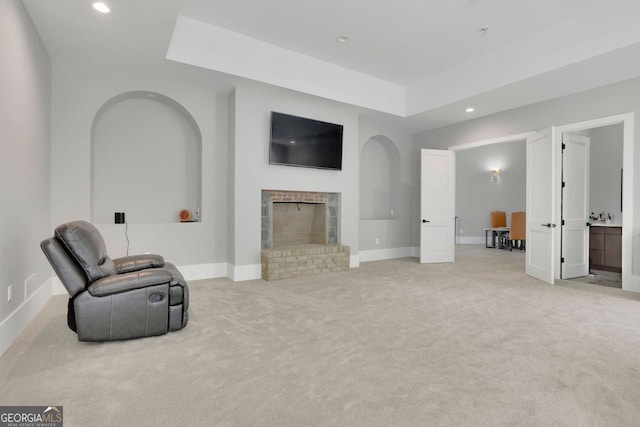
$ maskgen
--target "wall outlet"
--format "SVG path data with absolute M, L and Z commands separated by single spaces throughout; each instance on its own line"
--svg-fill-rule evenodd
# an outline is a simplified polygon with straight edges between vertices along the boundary
M 379 243 L 379 238 L 375 238 L 375 244 L 378 245 Z
M 393 209 L 391 209 L 390 212 L 390 216 L 394 216 L 394 212 L 395 213 Z
M 9 285 L 7 289 L 7 302 L 11 302 L 12 298 L 12 290 L 13 286 L 11 285 Z
M 461 227 L 459 230 L 459 234 L 463 234 L 463 230 Z

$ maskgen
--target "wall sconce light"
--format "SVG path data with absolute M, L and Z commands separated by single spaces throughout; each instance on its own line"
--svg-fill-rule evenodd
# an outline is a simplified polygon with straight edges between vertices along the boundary
M 493 169 L 491 172 L 493 180 L 496 181 L 500 179 L 500 175 L 501 173 L 500 169 Z

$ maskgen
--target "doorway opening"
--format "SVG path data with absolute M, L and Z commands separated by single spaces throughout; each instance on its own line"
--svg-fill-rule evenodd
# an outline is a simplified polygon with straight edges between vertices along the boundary
M 632 255 L 632 248 L 633 236 L 632 231 L 633 217 L 634 136 L 634 113 L 626 113 L 624 114 L 559 126 L 554 129 L 554 140 L 560 141 L 563 134 L 580 132 L 589 130 L 593 133 L 608 131 L 602 128 L 614 125 L 621 125 L 617 130 L 622 136 L 622 170 L 610 171 L 608 178 L 616 180 L 608 185 L 608 191 L 619 197 L 620 209 L 620 221 L 616 221 L 614 213 L 611 226 L 619 226 L 617 236 L 613 240 L 619 239 L 621 244 L 617 246 L 621 252 L 621 286 L 623 290 L 640 292 L 640 277 L 632 275 L 634 270 Z M 556 257 L 554 270 L 556 279 L 561 279 L 561 257 Z M 553 252 L 562 254 L 560 233 L 556 233 Z M 558 208 L 554 221 L 560 223 L 562 219 L 562 214 Z M 561 206 L 561 196 L 559 192 L 556 201 L 556 206 Z M 603 210 L 603 219 L 605 223 L 608 219 L 607 210 Z M 583 280 L 587 281 L 592 278 L 587 275 Z M 555 172 L 560 173 L 560 163 Z M 614 183 L 618 180 L 622 181 L 621 185 Z M 599 213 L 594 212 L 594 216 L 600 217 Z M 594 155 L 595 159 L 604 154 Z M 603 148 L 607 151 L 607 143 Z M 590 227 L 589 234 L 593 231 Z M 624 215 L 621 214 L 624 208 Z
M 617 288 L 622 288 L 622 216 L 623 204 L 622 200 L 623 178 L 623 123 L 617 123 L 562 134 L 563 153 L 562 168 L 562 189 L 561 274 L 562 279 Z
M 456 151 L 456 220 L 455 233 L 456 251 L 466 251 L 464 245 L 471 244 L 482 245 L 483 247 L 502 246 L 492 244 L 491 232 L 486 230 L 490 225 L 490 215 L 492 211 L 503 211 L 507 221 L 506 225 L 510 227 L 512 213 L 525 212 L 526 168 L 526 159 L 525 140 L 532 132 L 513 135 L 449 147 L 449 151 Z M 520 256 L 524 265 L 524 249 L 526 245 L 522 242 L 510 252 L 515 256 Z M 523 250 L 519 250 L 522 244 Z

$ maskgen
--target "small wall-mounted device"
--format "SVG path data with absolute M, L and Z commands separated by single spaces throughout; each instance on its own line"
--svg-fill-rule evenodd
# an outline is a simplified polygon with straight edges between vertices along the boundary
M 125 222 L 125 213 L 123 212 L 115 212 L 115 216 L 114 221 L 116 224 L 124 224 Z

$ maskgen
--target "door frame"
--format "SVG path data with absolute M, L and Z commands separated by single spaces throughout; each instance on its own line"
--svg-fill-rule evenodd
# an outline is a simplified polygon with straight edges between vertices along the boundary
M 640 276 L 632 275 L 633 267 L 632 251 L 633 241 L 633 199 L 634 155 L 634 126 L 635 114 L 631 112 L 596 119 L 556 126 L 556 140 L 561 140 L 562 134 L 606 126 L 619 124 L 623 124 L 623 170 L 624 168 L 622 199 L 624 210 L 622 217 L 622 290 L 640 292 Z M 557 254 L 561 253 L 561 246 L 560 233 L 556 234 L 554 243 Z M 555 273 L 556 279 L 560 279 L 560 257 L 556 257 Z M 561 223 L 561 213 L 558 207 L 553 218 L 555 223 Z M 556 206 L 560 206 L 560 193 L 556 197 Z M 561 171 L 562 164 L 557 162 L 556 167 L 557 172 Z
M 483 140 L 475 141 L 468 143 L 452 146 L 450 146 L 446 149 L 453 151 L 462 151 L 480 147 L 490 145 L 504 143 L 511 143 L 520 142 L 524 144 L 526 142 L 527 138 L 538 133 L 535 131 L 530 131 L 517 134 Z M 455 229 L 456 244 L 458 244 L 458 226 L 456 222 Z M 482 239 L 482 243 L 486 240 Z M 456 167 L 457 169 L 457 162 Z

